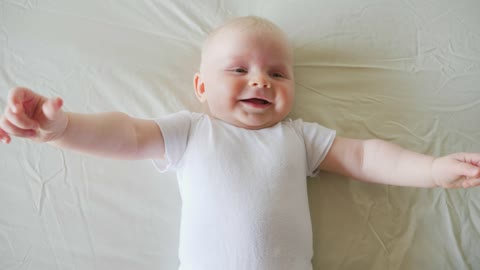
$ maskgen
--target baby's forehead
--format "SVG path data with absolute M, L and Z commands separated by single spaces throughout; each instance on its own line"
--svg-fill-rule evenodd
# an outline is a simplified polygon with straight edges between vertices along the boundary
M 247 16 L 245 17 L 238 17 L 231 20 L 216 28 L 211 32 L 209 34 L 204 42 L 202 51 L 206 48 L 213 42 L 217 41 L 218 39 L 226 34 L 237 34 L 254 33 L 265 34 L 265 35 L 281 37 L 287 40 L 285 33 L 276 25 L 272 22 L 266 19 L 260 17 L 254 16 Z
M 273 40 L 280 45 L 284 45 L 287 50 L 291 52 L 291 46 L 285 33 L 273 23 L 265 20 L 256 18 L 253 21 L 248 18 L 240 18 L 240 19 L 232 21 L 221 26 L 213 31 L 207 38 L 204 43 L 202 50 L 202 56 L 205 56 L 206 52 L 212 47 L 216 47 L 216 45 L 225 45 L 225 41 L 231 40 L 232 36 L 239 37 L 243 37 L 247 38 L 253 36 L 258 36 L 264 39 Z
M 272 44 L 270 48 L 274 51 L 281 53 L 280 57 L 274 57 L 278 60 L 282 59 L 286 60 L 288 66 L 291 68 L 293 64 L 293 49 L 285 33 L 277 26 L 271 22 L 263 18 L 248 16 L 250 17 L 241 17 L 228 22 L 212 31 L 205 41 L 202 48 L 200 63 L 200 72 L 206 67 L 214 63 L 225 54 L 219 53 L 220 51 L 224 52 L 230 48 L 238 48 L 240 41 L 235 39 L 239 37 L 251 38 L 253 32 L 253 35 L 264 39 L 261 43 L 265 42 Z

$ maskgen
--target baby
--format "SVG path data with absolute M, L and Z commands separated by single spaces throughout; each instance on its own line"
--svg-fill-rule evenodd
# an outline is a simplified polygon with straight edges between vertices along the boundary
M 9 93 L 6 110 L 0 118 L 0 140 L 9 144 L 12 135 L 31 139 L 38 142 L 48 142 L 59 147 L 107 157 L 127 159 L 152 159 L 160 171 L 177 170 L 182 203 L 182 213 L 179 254 L 181 270 L 234 270 L 238 269 L 279 270 L 285 269 L 306 270 L 312 269 L 311 260 L 313 255 L 312 232 L 307 195 L 306 177 L 316 175 L 321 170 L 342 174 L 359 180 L 394 185 L 421 187 L 466 188 L 480 185 L 480 154 L 459 153 L 437 158 L 412 152 L 382 140 L 361 140 L 338 137 L 334 131 L 314 123 L 285 119 L 293 107 L 294 95 L 293 55 L 285 34 L 274 24 L 264 19 L 250 16 L 233 19 L 214 31 L 204 44 L 200 69 L 194 77 L 194 90 L 199 101 L 208 105 L 209 115 L 184 111 L 153 120 L 134 118 L 119 112 L 84 114 L 66 112 L 61 109 L 63 101 L 59 98 L 49 99 L 24 88 L 15 88 Z

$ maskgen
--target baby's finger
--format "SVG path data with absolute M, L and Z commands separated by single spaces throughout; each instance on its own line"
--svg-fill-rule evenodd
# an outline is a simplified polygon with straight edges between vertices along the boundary
M 462 186 L 465 188 L 473 187 L 478 186 L 480 186 L 480 178 L 475 178 L 477 179 L 468 179 L 463 182 Z
M 470 153 L 466 152 L 468 153 L 456 153 L 455 156 L 457 160 L 471 164 L 478 166 L 480 166 L 480 153 Z
M 12 124 L 20 128 L 21 129 L 35 129 L 39 127 L 39 124 L 34 120 L 29 118 L 25 113 L 21 112 L 14 113 L 11 109 L 7 109 L 5 113 L 5 116 L 8 121 Z
M 34 94 L 30 89 L 23 87 L 17 87 L 12 89 L 11 89 L 8 95 L 7 99 L 7 103 L 12 110 L 13 110 L 16 114 L 20 104 L 21 104 L 25 101 L 30 98 L 33 98 Z
M 480 177 L 480 167 L 478 167 L 474 165 L 469 163 L 460 162 L 456 164 L 456 165 L 453 169 L 455 174 L 465 176 L 471 178 L 477 178 L 479 175 Z
M 3 143 L 9 144 L 11 140 L 10 136 L 4 131 L 0 128 L 0 141 L 5 142 Z
M 61 108 L 63 104 L 63 100 L 61 98 L 57 97 L 58 98 L 47 100 L 43 105 L 42 109 L 47 119 L 51 120 L 55 120 L 58 116 Z
M 6 119 L 4 117 L 2 120 L 2 127 L 3 131 L 10 135 L 13 135 L 19 137 L 31 137 L 36 135 L 36 131 L 32 129 L 22 129 L 14 125 Z

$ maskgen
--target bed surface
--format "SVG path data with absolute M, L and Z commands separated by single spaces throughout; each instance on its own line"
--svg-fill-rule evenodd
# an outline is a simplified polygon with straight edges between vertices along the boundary
M 4 110 L 8 89 L 18 85 L 29 87 L 49 97 L 62 96 L 67 110 L 81 112 L 121 111 L 139 117 L 152 118 L 186 109 L 202 111 L 193 91 L 192 79 L 199 66 L 201 43 L 209 31 L 229 18 L 245 15 L 258 15 L 268 18 L 283 28 L 291 40 L 295 55 L 296 101 L 291 117 L 318 122 L 337 131 L 339 135 L 354 138 L 381 138 L 420 152 L 437 155 L 461 151 L 480 152 L 480 2 L 475 0 L 448 1 L 414 0 L 230 1 L 116 1 L 0 0 L 0 111 Z M 38 270 L 65 269 L 100 269 L 175 270 L 178 266 L 177 254 L 181 201 L 174 173 L 159 174 L 150 161 L 119 161 L 88 156 L 14 138 L 10 145 L 0 144 L 0 270 L 33 269 Z M 429 269 L 480 269 L 480 188 L 452 190 L 403 188 L 362 183 L 336 175 L 321 173 L 319 177 L 308 179 L 310 207 L 314 233 L 314 269 L 368 269 L 372 270 Z

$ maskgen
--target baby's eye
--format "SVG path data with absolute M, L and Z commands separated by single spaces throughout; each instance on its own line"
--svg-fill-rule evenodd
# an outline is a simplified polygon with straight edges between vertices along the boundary
M 282 73 L 275 72 L 271 74 L 272 77 L 279 78 L 283 78 L 284 77 Z
M 247 70 L 243 68 L 236 68 L 231 70 L 234 72 L 239 73 L 247 73 Z

